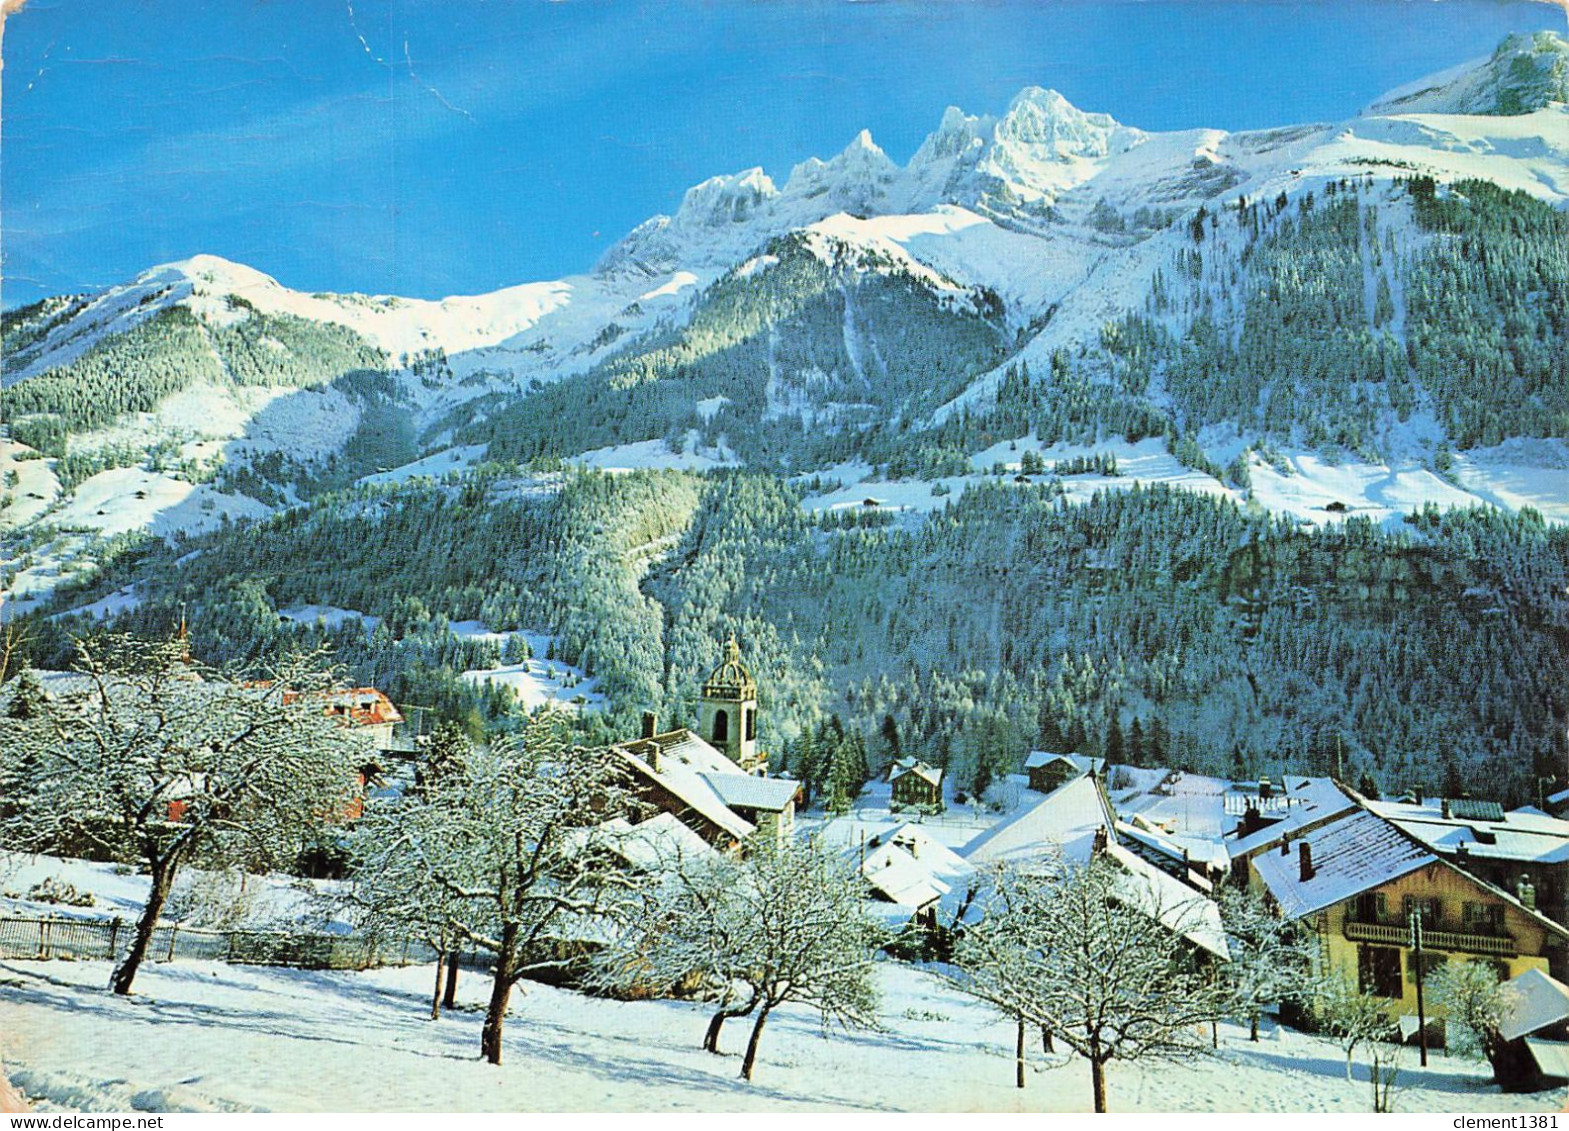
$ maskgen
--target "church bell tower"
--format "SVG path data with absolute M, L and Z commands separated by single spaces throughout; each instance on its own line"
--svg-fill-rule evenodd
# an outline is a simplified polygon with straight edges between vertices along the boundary
M 712 671 L 703 684 L 700 711 L 700 732 L 702 737 L 749 773 L 762 773 L 766 768 L 766 759 L 757 752 L 756 736 L 757 718 L 757 689 L 755 681 L 741 661 L 738 643 L 732 633 L 725 644 L 722 662 Z

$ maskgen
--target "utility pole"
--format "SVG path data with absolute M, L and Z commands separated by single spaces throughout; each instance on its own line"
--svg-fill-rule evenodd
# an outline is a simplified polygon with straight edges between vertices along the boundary
M 1420 1062 L 1422 1067 L 1428 1067 L 1428 1046 L 1425 1016 L 1422 909 L 1419 904 L 1414 906 L 1410 915 L 1411 938 L 1414 954 L 1417 1004 L 1418 1011 Z

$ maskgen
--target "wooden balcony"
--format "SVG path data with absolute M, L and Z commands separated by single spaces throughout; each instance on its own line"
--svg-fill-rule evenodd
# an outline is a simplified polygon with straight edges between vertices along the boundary
M 1515 957 L 1518 952 L 1514 940 L 1507 936 L 1431 929 L 1425 927 L 1423 932 L 1424 948 L 1497 957 Z M 1411 932 L 1406 923 L 1371 923 L 1348 919 L 1344 923 L 1344 935 L 1348 940 L 1411 947 Z

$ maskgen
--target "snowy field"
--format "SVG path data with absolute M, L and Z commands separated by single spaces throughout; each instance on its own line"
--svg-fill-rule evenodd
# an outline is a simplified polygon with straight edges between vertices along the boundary
M 692 1002 L 610 1002 L 526 982 L 514 996 L 499 1068 L 477 1058 L 486 979 L 469 971 L 460 979 L 459 1009 L 434 1022 L 427 1019 L 433 967 L 346 973 L 186 962 L 144 967 L 132 998 L 117 998 L 105 990 L 106 962 L 0 962 L 0 1055 L 17 1085 L 45 1109 L 213 1111 L 425 1110 L 806 1111 L 1089 1111 L 1089 1070 L 1075 1059 L 1050 1069 L 1035 1048 L 1025 1090 L 1013 1087 L 1013 1028 L 935 976 L 900 964 L 880 964 L 882 1032 L 826 1032 L 812 1010 L 786 1006 L 769 1022 L 752 1085 L 737 1077 L 746 1027 L 731 1021 L 718 1058 L 698 1048 L 709 1010 Z M 1350 1082 L 1337 1044 L 1268 1026 L 1260 1043 L 1250 1046 L 1242 1026 L 1222 1025 L 1219 1053 L 1182 1064 L 1113 1062 L 1107 1073 L 1111 1111 L 1366 1111 L 1369 1091 L 1360 1064 Z M 1423 1070 L 1411 1055 L 1402 1069 L 1395 1110 L 1540 1113 L 1564 1107 L 1566 1092 L 1503 1096 L 1476 1065 L 1439 1055 Z
M 597 678 L 588 676 L 579 668 L 559 660 L 541 659 L 550 653 L 553 638 L 544 634 L 526 631 L 494 632 L 478 620 L 451 623 L 450 629 L 461 638 L 497 643 L 505 650 L 512 638 L 519 638 L 527 644 L 530 658 L 483 669 L 472 669 L 461 673 L 460 679 L 479 685 L 493 684 L 510 689 L 524 709 L 531 712 L 549 702 L 569 710 L 598 711 L 606 709 L 609 699 L 597 689 Z

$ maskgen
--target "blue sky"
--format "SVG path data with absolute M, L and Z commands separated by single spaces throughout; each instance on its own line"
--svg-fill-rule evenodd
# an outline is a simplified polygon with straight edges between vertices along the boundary
M 995 114 L 1025 84 L 1055 87 L 1077 104 L 1149 130 L 1206 126 L 1237 129 L 1347 116 L 1391 86 L 1487 53 L 1507 31 L 1565 27 L 1562 8 L 1501 0 L 1162 0 L 997 2 L 547 3 L 530 0 L 34 0 L 6 25 L 0 196 L 5 306 L 122 281 L 153 264 L 208 251 L 251 264 L 300 289 L 387 292 L 431 298 L 587 270 L 610 243 L 649 215 L 674 208 L 684 187 L 713 174 L 761 165 L 778 180 L 807 155 L 831 156 L 864 126 L 895 160 L 905 161 L 949 104 Z

